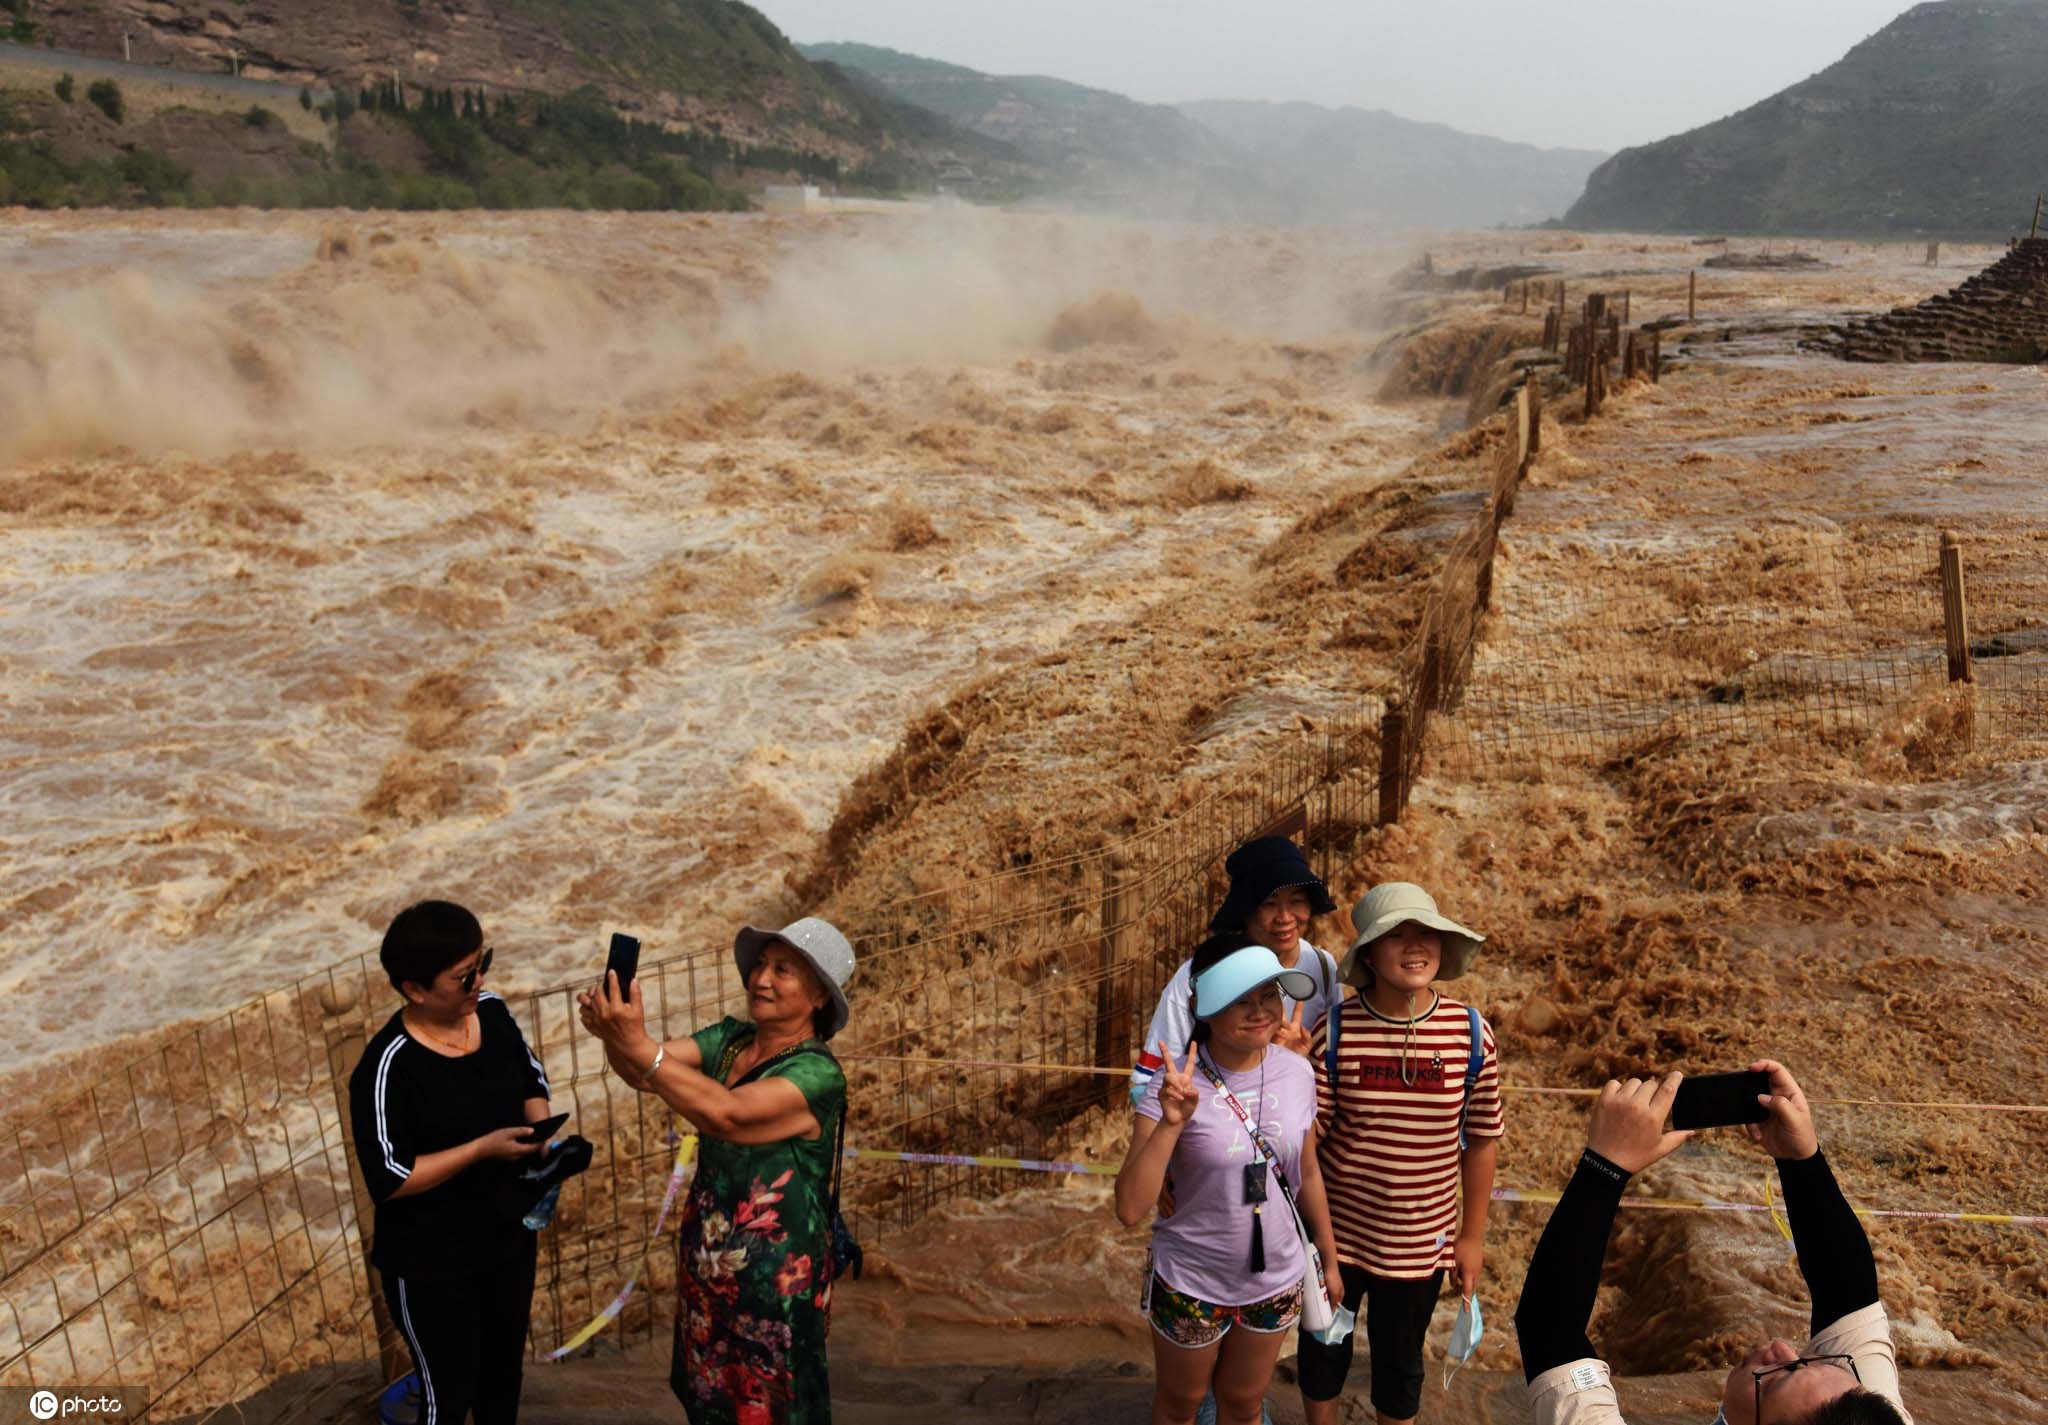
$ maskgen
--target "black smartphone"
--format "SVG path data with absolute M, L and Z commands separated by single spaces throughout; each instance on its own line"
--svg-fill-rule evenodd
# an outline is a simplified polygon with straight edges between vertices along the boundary
M 550 1140 L 568 1120 L 571 1114 L 564 1112 L 530 1125 L 529 1132 L 525 1141 L 532 1142 L 545 1142 Z
M 1770 1074 L 1763 1071 L 1741 1071 L 1685 1078 L 1680 1084 L 1671 1107 L 1671 1124 L 1674 1129 L 1695 1129 L 1765 1122 L 1769 1116 L 1768 1110 L 1758 1103 L 1757 1096 L 1770 1092 Z
M 611 937 L 606 970 L 617 975 L 617 993 L 622 1001 L 628 998 L 629 987 L 636 973 L 641 946 L 639 939 L 622 933 L 614 933 Z

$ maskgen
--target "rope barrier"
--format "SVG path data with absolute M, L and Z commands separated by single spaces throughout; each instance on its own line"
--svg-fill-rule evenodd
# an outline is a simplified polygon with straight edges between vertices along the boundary
M 1053 1161 L 974 1155 L 902 1152 L 870 1149 L 847 1149 L 845 1155 L 849 1159 L 908 1163 L 917 1165 L 996 1168 L 1021 1171 L 1116 1176 L 1120 1167 L 1102 1163 Z M 2048 1229 L 2048 1215 L 1967 1212 L 1947 1210 L 1857 1209 L 1858 1217 L 1952 1221 Z M 1624 1196 L 1620 1205 L 1626 1209 L 1679 1211 L 1765 1213 L 1778 1217 L 1772 1202 L 1753 1203 Z M 1491 1200 L 1553 1206 L 1561 1196 L 1559 1191 L 1495 1187 Z
M 1130 1077 L 1134 1071 L 1127 1067 L 1049 1064 L 1035 1061 L 1008 1061 L 843 1053 L 837 1056 L 843 1061 L 889 1062 L 964 1069 L 1004 1069 L 1080 1075 Z M 1808 1097 L 1809 1103 L 1820 1106 L 2048 1114 L 2048 1105 L 1981 1102 L 1922 1101 Z M 1501 1084 L 1501 1092 L 1511 1094 L 1597 1098 L 1602 1089 L 1596 1088 Z
M 557 1348 L 547 1353 L 542 1360 L 556 1362 L 588 1342 L 619 1316 L 636 1285 L 648 1258 L 645 1251 L 616 1295 L 593 1319 Z M 650 1244 L 660 1238 L 695 1154 L 698 1140 L 695 1133 L 680 1135 L 674 1163 L 657 1218 L 649 1237 Z

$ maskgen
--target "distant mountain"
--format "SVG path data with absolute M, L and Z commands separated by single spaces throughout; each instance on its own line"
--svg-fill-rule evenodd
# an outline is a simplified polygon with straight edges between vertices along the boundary
M 880 47 L 849 43 L 798 44 L 798 51 L 813 62 L 828 62 L 869 83 L 878 92 L 938 114 L 972 131 L 1011 145 L 1027 157 L 1075 177 L 1113 178 L 1238 164 L 1239 158 L 1209 132 L 1169 106 L 1140 103 L 1115 93 L 1041 76 L 997 76 Z
M 1428 227 L 1473 227 L 1536 222 L 1562 214 L 1606 155 L 1592 151 L 1543 148 L 1465 133 L 1440 124 L 1412 121 L 1386 112 L 1308 104 L 1210 100 L 1181 104 L 1180 110 L 1251 157 L 1286 194 L 1300 217 L 1320 221 L 1367 219 Z
M 1358 109 L 1331 110 L 1312 105 L 1211 101 L 1175 106 L 1142 103 L 1112 92 L 1041 76 L 1001 76 L 865 44 L 799 44 L 798 50 L 815 62 L 829 62 L 879 93 L 937 113 L 967 129 L 1003 142 L 1061 174 L 1070 188 L 1109 199 L 1139 198 L 1139 206 L 1280 220 L 1338 221 L 1363 219 L 1422 226 L 1477 226 L 1538 221 L 1562 213 L 1604 154 L 1524 146 Z
M 1649 231 L 1996 236 L 2014 231 L 2028 221 L 2034 196 L 2048 179 L 2038 140 L 2048 125 L 2048 0 L 1949 0 L 1917 5 L 1820 73 L 1726 119 L 1615 156 L 1591 175 L 1584 194 L 1565 216 L 1568 227 Z

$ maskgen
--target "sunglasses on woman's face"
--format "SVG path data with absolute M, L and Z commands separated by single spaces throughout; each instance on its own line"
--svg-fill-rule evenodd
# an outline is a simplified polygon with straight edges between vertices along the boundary
M 467 994 L 473 991 L 481 978 L 489 971 L 493 957 L 493 948 L 486 946 L 476 964 L 458 978 L 458 985 L 461 992 Z

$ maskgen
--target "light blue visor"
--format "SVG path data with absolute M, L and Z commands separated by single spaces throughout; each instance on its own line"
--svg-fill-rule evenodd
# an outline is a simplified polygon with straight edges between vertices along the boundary
M 1265 947 L 1254 945 L 1236 950 L 1195 978 L 1196 1018 L 1209 1019 L 1266 984 L 1277 981 L 1283 993 L 1294 1000 L 1307 1000 L 1316 995 L 1316 980 L 1304 971 L 1284 969 L 1273 951 Z

